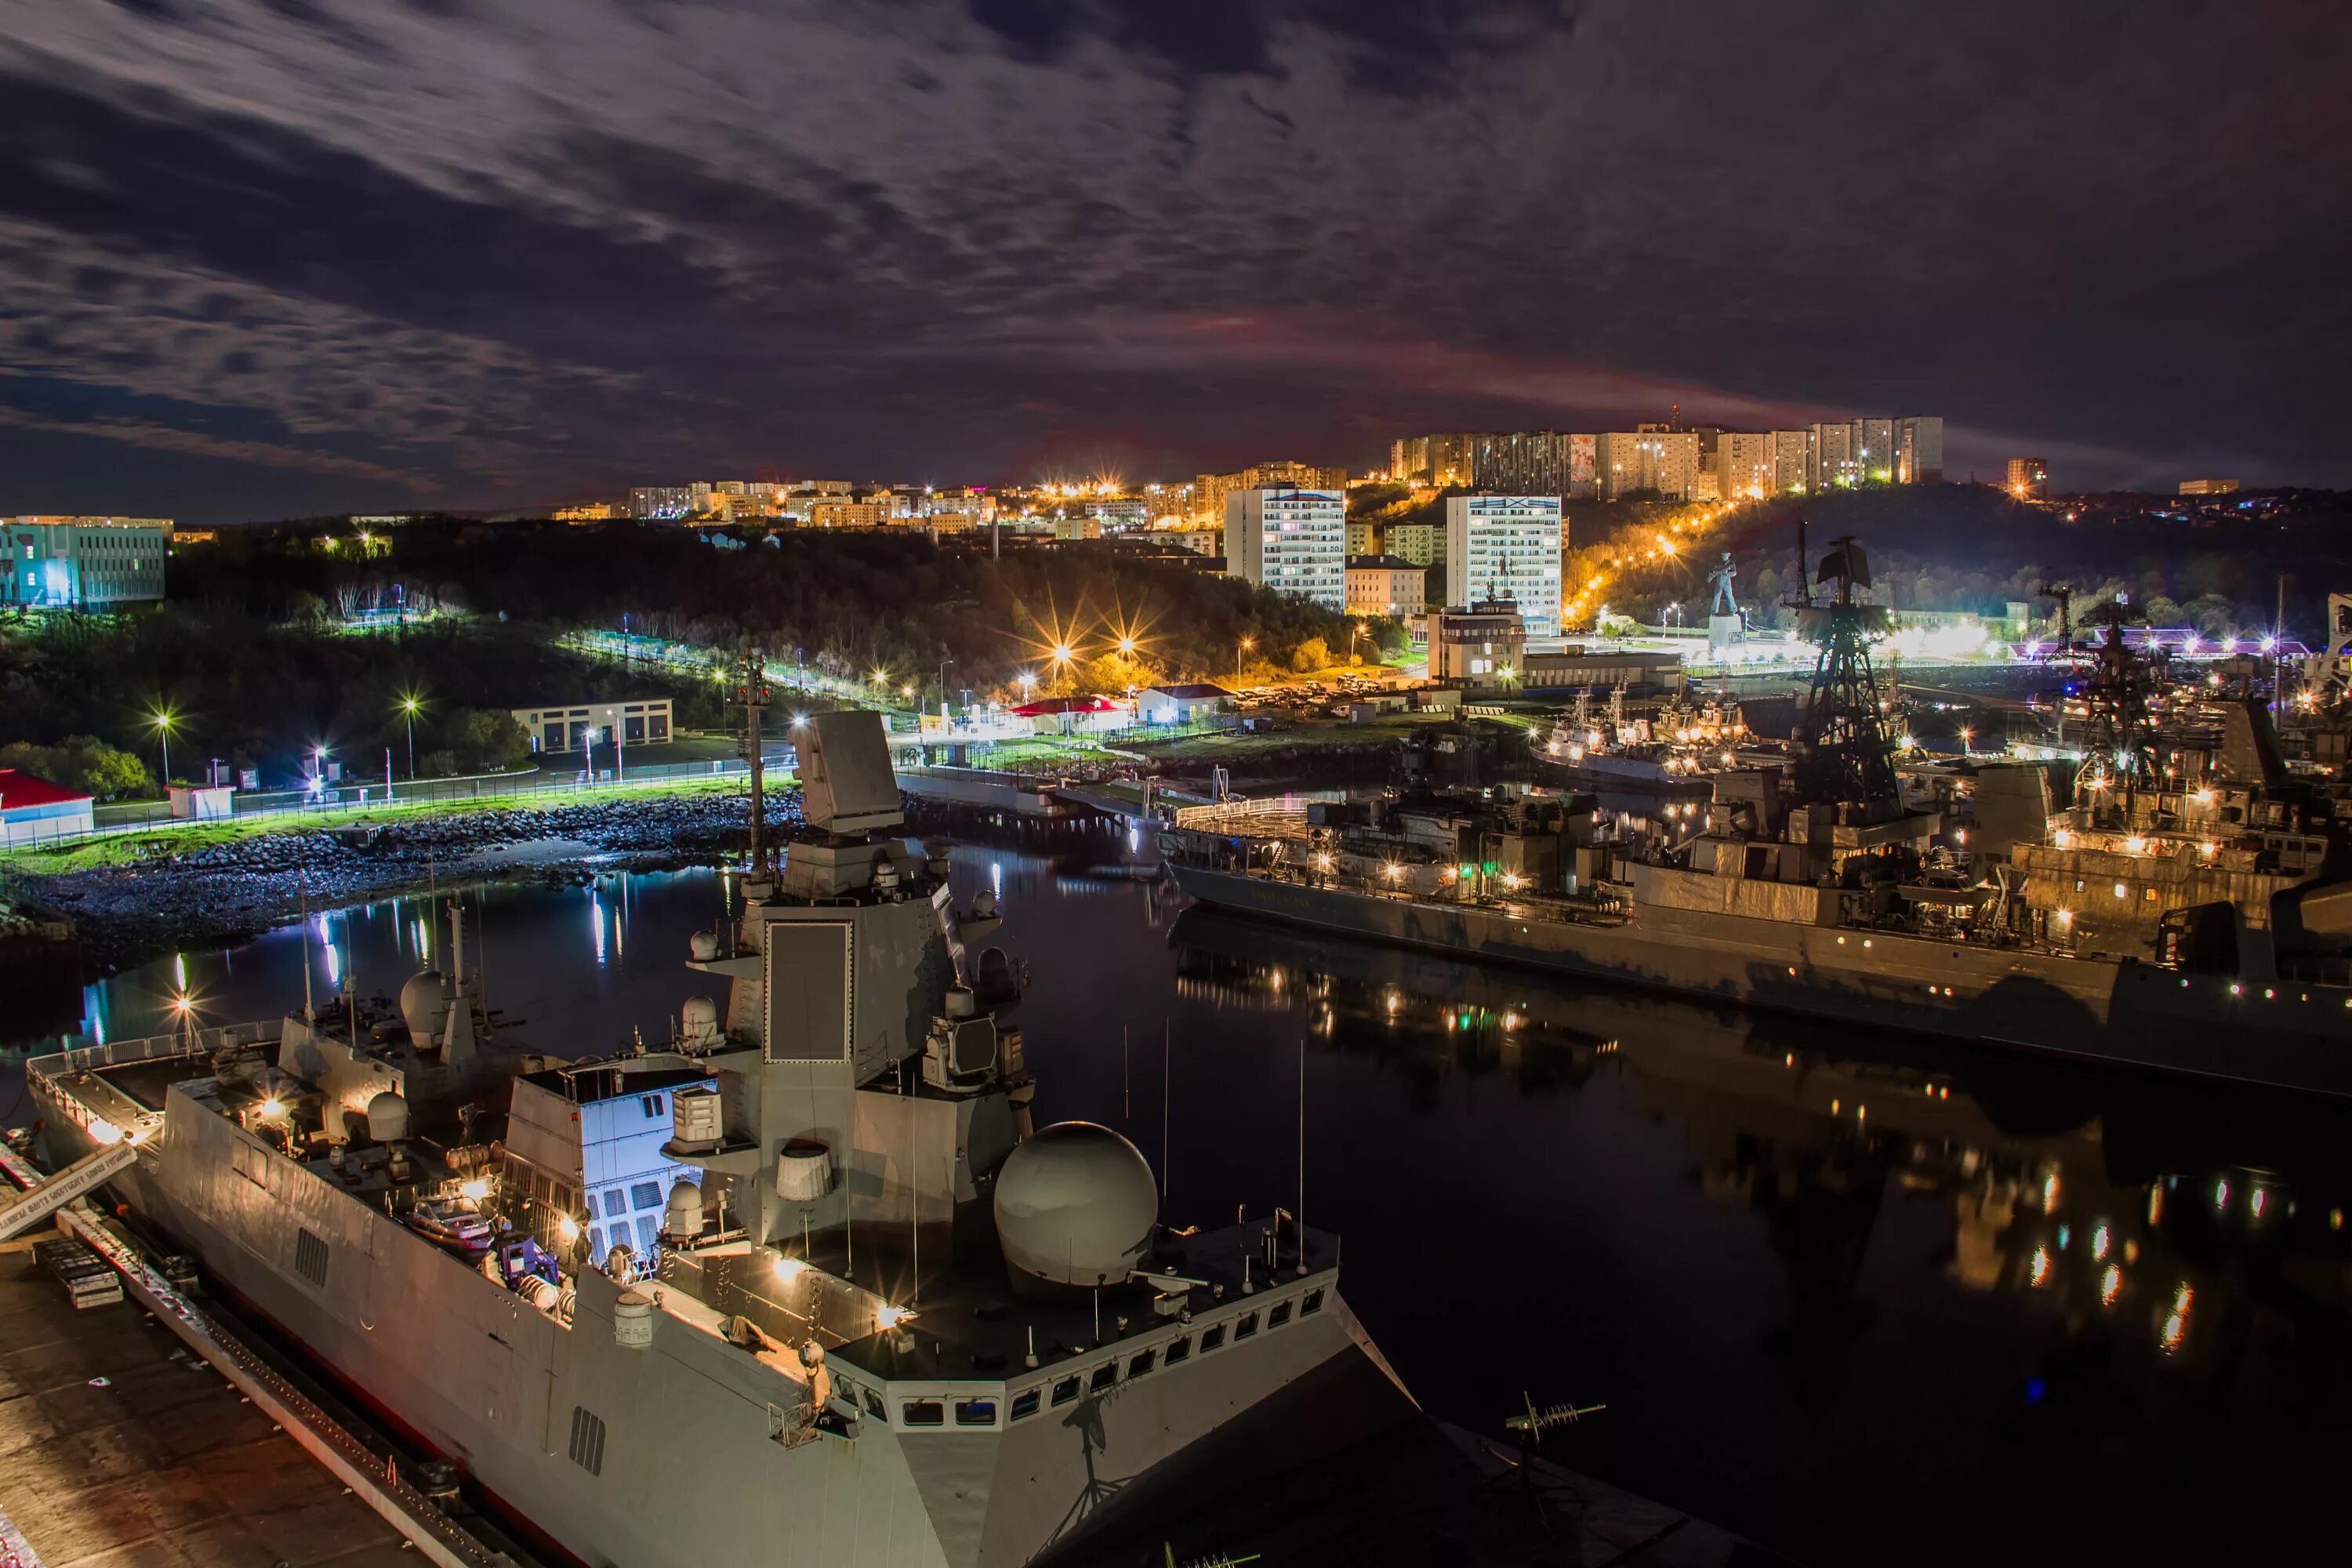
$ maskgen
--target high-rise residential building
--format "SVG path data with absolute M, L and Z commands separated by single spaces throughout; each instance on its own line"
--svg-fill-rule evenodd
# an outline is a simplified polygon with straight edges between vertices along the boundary
M 1943 421 L 1940 416 L 1906 416 L 1897 419 L 1895 438 L 1895 482 L 1906 484 L 1938 484 L 1942 482 Z
M 1423 568 L 1432 565 L 1437 558 L 1442 531 L 1432 523 L 1413 521 L 1391 521 L 1381 528 L 1381 552 Z
M 1508 494 L 1565 496 L 1567 486 L 1568 437 L 1545 430 L 1479 435 L 1472 438 L 1470 483 L 1482 490 Z
M 1718 500 L 1734 500 L 1759 498 L 1777 493 L 1780 488 L 1775 475 L 1776 434 L 1730 431 L 1718 436 L 1716 447 L 1716 472 Z
M 1426 439 L 1428 468 L 1432 482 L 1440 486 L 1475 484 L 1474 453 L 1478 437 L 1473 432 L 1431 434 Z
M 163 599 L 165 589 L 164 558 L 173 532 L 170 520 L 45 515 L 0 518 L 0 544 L 5 544 L 5 559 L 0 569 L 0 604 L 20 606 L 103 610 L 121 604 Z
M 1598 494 L 1596 466 L 1597 436 L 1591 434 L 1570 434 L 1564 437 L 1565 449 L 1564 459 L 1568 499 L 1591 499 Z
M 1390 473 L 1391 479 L 1409 481 L 1429 469 L 1429 437 L 1423 436 L 1400 438 L 1392 442 L 1390 459 Z
M 2049 475 L 2046 460 L 2037 457 L 2010 458 L 2007 467 L 2007 489 L 2016 498 L 2039 500 L 2047 499 L 2049 488 Z
M 1349 558 L 1346 566 L 1346 608 L 1349 614 L 1399 617 L 1421 615 L 1425 608 L 1425 574 L 1423 569 L 1397 558 L 1375 555 Z
M 1895 482 L 1895 419 L 1865 417 L 1855 421 L 1854 457 L 1862 484 L 1883 484 Z
M 1696 433 L 1652 428 L 1628 432 L 1606 432 L 1596 437 L 1596 468 L 1600 499 L 1613 501 L 1635 492 L 1648 492 L 1667 500 L 1687 500 L 1693 495 L 1699 468 L 1699 437 Z
M 1507 600 L 1517 603 L 1529 637 L 1547 638 L 1559 637 L 1562 531 L 1560 498 L 1557 495 L 1478 495 L 1452 496 L 1446 499 L 1446 598 L 1449 605 Z
M 1201 474 L 1193 483 L 1191 502 L 1192 517 L 1214 523 L 1227 516 L 1226 499 L 1231 492 L 1257 488 L 1290 488 L 1330 491 L 1344 498 L 1347 481 L 1345 466 L 1318 466 L 1286 459 L 1255 465 L 1230 474 Z
M 1861 481 L 1853 456 L 1854 426 L 1846 421 L 1811 425 L 1808 430 L 1809 443 L 1806 489 L 1816 493 L 1829 489 L 1850 488 Z
M 673 521 L 684 519 L 692 513 L 695 492 L 690 485 L 671 487 L 637 487 L 631 490 L 630 510 L 632 517 L 640 521 Z
M 1802 428 L 1772 431 L 1770 435 L 1773 451 L 1773 474 L 1769 492 L 1783 494 L 1807 489 L 1811 447 L 1810 432 Z
M 1346 548 L 1349 558 L 1375 556 L 1382 553 L 1382 524 L 1368 520 L 1349 520 L 1346 526 Z
M 1346 576 L 1344 491 L 1263 485 L 1230 490 L 1224 497 L 1227 574 L 1286 595 L 1304 598 L 1336 612 L 1345 609 Z

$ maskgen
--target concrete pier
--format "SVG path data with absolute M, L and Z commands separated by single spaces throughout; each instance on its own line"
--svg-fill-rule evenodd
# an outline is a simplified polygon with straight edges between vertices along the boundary
M 41 1568 L 414 1568 L 418 1560 L 396 1530 L 333 1478 L 281 1429 L 132 1301 L 76 1311 L 57 1284 L 33 1264 L 30 1237 L 0 1246 L 0 1506 Z

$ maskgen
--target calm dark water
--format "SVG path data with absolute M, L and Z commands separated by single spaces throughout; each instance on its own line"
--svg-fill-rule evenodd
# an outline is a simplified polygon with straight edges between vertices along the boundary
M 1169 1173 L 1169 1218 L 1185 1224 L 1281 1204 L 1344 1236 L 1344 1290 L 1426 1408 L 1490 1432 L 1528 1396 L 1609 1405 L 1549 1452 L 1812 1563 L 2252 1560 L 2326 1541 L 2352 1451 L 2352 1261 L 2341 1216 L 2352 1194 L 2352 1110 L 2110 1076 L 1564 985 L 1185 913 L 1159 889 L 971 848 L 955 859 L 961 891 L 993 881 L 1010 914 L 999 942 L 1031 965 L 1034 989 L 1021 1011 L 1043 1117 L 1099 1119 L 1129 1132 Z M 681 966 L 688 933 L 722 917 L 727 888 L 712 872 L 609 878 L 589 890 L 492 889 L 482 910 L 490 996 L 541 1049 L 576 1056 L 666 1037 L 680 1002 L 708 984 Z M 304 941 L 285 931 L 234 952 L 165 961 L 92 990 L 92 1026 L 115 1038 L 160 1031 L 181 975 L 216 1021 L 266 1015 L 300 999 Z M 320 995 L 352 963 L 363 992 L 392 991 L 446 940 L 415 899 L 317 920 L 308 947 Z M 1299 1182 L 1303 1058 L 1305 1188 Z

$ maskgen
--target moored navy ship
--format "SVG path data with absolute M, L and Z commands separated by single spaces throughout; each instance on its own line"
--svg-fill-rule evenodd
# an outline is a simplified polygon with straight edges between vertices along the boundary
M 53 1159 L 131 1145 L 109 1176 L 136 1220 L 197 1258 L 206 1277 L 564 1558 L 668 1568 L 752 1563 L 996 1564 L 1050 1558 L 1137 1521 L 1211 1467 L 1223 1478 L 1313 1458 L 1413 1409 L 1339 1294 L 1337 1242 L 1284 1213 L 1202 1233 L 1163 1225 L 1153 1172 L 1124 1137 L 1089 1122 L 1031 1129 L 1014 965 L 981 943 L 1000 920 L 991 894 L 957 909 L 940 859 L 907 839 L 878 719 L 828 713 L 800 731 L 807 828 L 772 868 L 755 847 L 739 921 L 693 939 L 692 967 L 727 982 L 726 1001 L 689 1000 L 674 1041 L 597 1060 L 555 1061 L 503 1047 L 454 947 L 451 973 L 412 979 L 394 1020 L 346 999 L 276 1021 L 70 1050 L 30 1064 Z
M 1177 886 L 1209 905 L 1472 958 L 1532 964 L 1750 1005 L 2143 1067 L 2352 1095 L 2352 864 L 2330 803 L 2287 775 L 2266 710 L 2252 698 L 2226 704 L 2227 737 L 2208 772 L 2168 752 L 2148 721 L 2149 676 L 2111 612 L 2085 689 L 2095 710 L 2072 806 L 2053 812 L 2048 773 L 2040 766 L 1987 766 L 1974 773 L 1971 823 L 1906 805 L 1868 648 L 1887 629 L 1885 611 L 1855 597 L 1871 581 L 1862 551 L 1841 540 L 1821 562 L 1828 602 L 1804 588 L 1799 637 L 1822 650 L 1786 769 L 1756 766 L 1715 773 L 1705 806 L 1667 805 L 1635 830 L 1588 795 L 1464 800 L 1431 796 L 1307 809 L 1292 821 L 1202 808 L 1181 814 L 1161 847 Z

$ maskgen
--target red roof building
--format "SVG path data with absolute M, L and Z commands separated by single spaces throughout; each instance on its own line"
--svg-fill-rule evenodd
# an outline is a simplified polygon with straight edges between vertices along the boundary
M 26 844 L 89 832 L 93 826 L 93 797 L 87 793 L 70 790 L 17 769 L 0 769 L 0 844 Z

